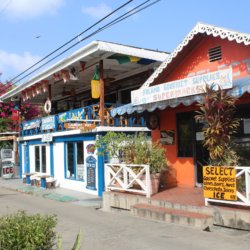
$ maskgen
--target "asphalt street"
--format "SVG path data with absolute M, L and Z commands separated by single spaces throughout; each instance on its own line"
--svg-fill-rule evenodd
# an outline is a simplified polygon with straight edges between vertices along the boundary
M 250 232 L 218 228 L 212 228 L 212 232 L 208 232 L 176 225 L 159 222 L 151 221 L 135 217 L 123 212 L 105 212 L 95 207 L 77 205 L 69 202 L 61 202 L 6 189 L 0 188 L 0 216 L 19 210 L 24 210 L 29 213 L 56 214 L 58 218 L 58 224 L 56 229 L 62 238 L 63 242 L 63 249 L 67 250 L 71 249 L 76 236 L 79 229 L 82 229 L 83 235 L 82 249 L 90 250 L 118 250 L 159 250 L 163 249 L 176 250 L 214 250 L 235 250 L 237 249 L 246 250 L 250 249 Z

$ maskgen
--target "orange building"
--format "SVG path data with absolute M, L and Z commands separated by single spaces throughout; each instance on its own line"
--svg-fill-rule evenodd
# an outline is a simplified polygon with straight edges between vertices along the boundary
M 194 117 L 198 102 L 202 101 L 202 96 L 198 89 L 206 83 L 218 83 L 224 88 L 230 88 L 230 93 L 238 98 L 237 107 L 237 115 L 241 120 L 241 128 L 235 139 L 249 154 L 246 154 L 245 163 L 249 161 L 250 149 L 250 48 L 250 35 L 210 25 L 198 23 L 185 38 L 182 42 L 159 67 L 143 85 L 140 89 L 133 91 L 131 95 L 132 99 L 133 111 L 144 112 L 149 116 L 148 123 L 152 130 L 152 136 L 153 140 L 161 140 L 163 146 L 167 148 L 167 154 L 169 166 L 169 171 L 166 177 L 168 186 L 172 186 L 176 185 L 189 187 L 200 186 L 202 183 L 202 166 L 207 164 L 208 157 L 208 152 L 202 145 L 202 125 L 195 122 Z

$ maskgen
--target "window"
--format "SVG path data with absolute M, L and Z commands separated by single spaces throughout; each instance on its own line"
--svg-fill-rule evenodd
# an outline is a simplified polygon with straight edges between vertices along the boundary
M 178 151 L 178 157 L 192 157 L 193 155 L 193 113 L 191 112 L 187 112 L 185 113 L 181 113 L 177 114 L 177 133 Z
M 68 178 L 76 180 L 84 180 L 84 143 L 82 142 L 70 142 L 66 143 L 66 178 Z
M 221 46 L 217 46 L 217 47 L 212 48 L 208 50 L 209 62 L 213 62 L 216 61 L 221 60 L 222 57 Z
M 41 173 L 45 173 L 47 172 L 46 161 L 46 146 L 44 145 L 38 145 L 40 146 L 35 146 L 35 172 Z

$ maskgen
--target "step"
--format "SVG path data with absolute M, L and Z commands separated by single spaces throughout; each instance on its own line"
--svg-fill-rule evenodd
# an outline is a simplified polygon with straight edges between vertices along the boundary
M 131 208 L 131 213 L 135 216 L 137 216 L 149 219 L 167 222 L 168 223 L 172 223 L 184 226 L 190 226 L 195 228 L 199 228 L 203 230 L 213 225 L 213 217 L 209 215 L 200 213 L 186 211 L 157 206 L 147 204 L 139 203 L 140 204 L 133 205 Z

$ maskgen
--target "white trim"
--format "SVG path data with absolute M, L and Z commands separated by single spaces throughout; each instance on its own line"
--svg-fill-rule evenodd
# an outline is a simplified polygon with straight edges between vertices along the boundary
M 144 127 L 114 127 L 104 126 L 100 126 L 90 131 L 83 132 L 83 131 L 79 129 L 67 131 L 54 132 L 50 133 L 52 137 L 66 136 L 71 135 L 76 135 L 88 133 L 105 132 L 111 131 L 120 132 L 127 132 L 146 131 L 146 132 L 150 131 L 148 128 Z M 42 137 L 46 134 L 37 134 L 39 135 L 21 136 L 16 140 L 20 141 L 25 141 L 37 139 L 42 139 Z
M 184 47 L 188 45 L 191 40 L 198 34 L 205 34 L 209 36 L 211 35 L 214 37 L 219 37 L 222 39 L 227 39 L 230 41 L 234 41 L 238 43 L 242 43 L 245 45 L 249 45 L 250 43 L 250 35 L 245 33 L 242 33 L 211 25 L 201 23 L 197 23 L 197 24 L 189 33 L 184 39 L 178 46 L 167 58 L 154 72 L 146 81 L 141 87 L 142 88 L 149 87 L 151 83 L 155 82 L 154 81 L 172 61 L 184 48 Z

